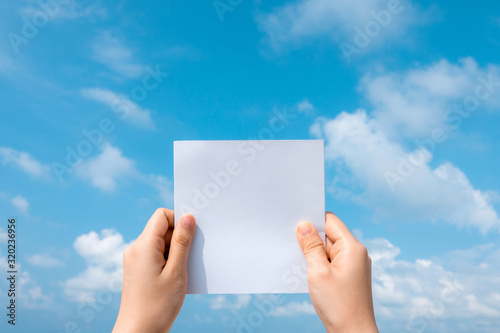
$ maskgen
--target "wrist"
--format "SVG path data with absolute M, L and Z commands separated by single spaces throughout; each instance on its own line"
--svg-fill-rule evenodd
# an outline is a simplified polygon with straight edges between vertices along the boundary
M 119 315 L 114 327 L 112 333 L 141 333 L 145 332 L 152 333 L 169 333 L 171 325 L 167 325 L 163 329 L 157 326 L 154 326 L 150 323 L 141 321 L 129 316 L 125 317 Z
M 327 333 L 379 333 L 374 317 L 373 319 L 360 321 L 353 320 L 352 322 L 346 325 L 341 327 L 334 325 L 324 325 Z

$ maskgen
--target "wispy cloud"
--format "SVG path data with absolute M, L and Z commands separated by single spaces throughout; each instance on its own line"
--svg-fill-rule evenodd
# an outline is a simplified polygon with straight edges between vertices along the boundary
M 500 99 L 494 91 L 500 89 L 500 78 L 496 64 L 481 70 L 472 58 L 465 58 L 455 65 L 443 60 L 429 66 L 410 70 L 403 73 L 384 72 L 364 76 L 359 88 L 373 105 L 372 113 L 360 109 L 353 113 L 342 112 L 333 119 L 319 118 L 311 128 L 311 133 L 326 140 L 325 155 L 327 159 L 336 162 L 340 174 L 331 186 L 332 193 L 349 197 L 353 200 L 372 209 L 377 217 L 396 217 L 402 221 L 414 220 L 423 221 L 445 221 L 459 227 L 475 227 L 483 232 L 500 231 L 500 219 L 492 204 L 491 192 L 475 188 L 464 173 L 450 162 L 445 162 L 435 167 L 430 166 L 436 146 L 451 137 L 450 129 L 458 130 L 458 126 L 479 107 L 496 108 L 500 106 Z M 408 147 L 406 140 L 416 140 L 413 149 Z
M 219 295 L 214 298 L 210 300 L 210 308 L 213 310 L 227 309 L 232 310 L 238 310 L 246 307 L 252 300 L 252 296 L 247 294 L 242 295 L 238 295 L 231 297 L 223 295 Z
M 20 211 L 25 214 L 28 212 L 29 207 L 29 203 L 27 199 L 20 195 L 17 195 L 13 197 L 10 202 L 15 207 Z
M 19 287 L 19 297 L 24 307 L 30 309 L 50 309 L 53 304 L 53 293 L 46 294 L 35 280 L 31 276 L 27 271 L 23 270 L 19 277 L 18 283 Z
M 173 182 L 169 179 L 163 176 L 159 175 L 150 175 L 149 180 L 152 186 L 158 190 L 162 204 L 168 207 L 173 207 Z
M 53 20 L 71 20 L 88 17 L 88 18 L 103 17 L 107 15 L 106 9 L 95 3 L 90 5 L 81 4 L 75 0 L 65 0 L 67 1 L 39 2 L 33 5 L 33 1 L 27 1 L 31 4 L 21 8 L 21 15 L 31 17 L 36 13 L 43 13 L 49 16 Z
M 287 303 L 283 305 L 277 306 L 273 312 L 272 311 L 272 316 L 281 317 L 293 317 L 303 315 L 316 315 L 313 305 L 309 301 L 296 302 L 292 301 Z
M 75 173 L 78 178 L 88 182 L 93 186 L 105 192 L 113 192 L 116 188 L 119 181 L 132 180 L 138 183 L 151 187 L 157 191 L 160 204 L 168 206 L 173 205 L 173 185 L 171 180 L 164 176 L 152 174 L 145 174 L 136 169 L 136 162 L 132 159 L 124 155 L 120 149 L 108 143 L 105 143 L 100 146 L 100 151 L 97 155 L 82 161 L 79 165 L 75 166 Z
M 422 66 L 397 72 L 388 71 L 379 69 L 364 75 L 359 86 L 360 90 L 374 107 L 373 114 L 386 133 L 390 135 L 403 135 L 407 137 L 416 137 L 429 136 L 437 127 L 446 128 L 455 123 L 452 117 L 461 116 L 461 112 L 465 115 L 461 118 L 467 118 L 477 108 L 498 109 L 500 105 L 500 66 L 492 64 L 481 68 L 473 58 L 467 57 L 459 60 L 456 64 L 444 59 L 426 66 Z
M 303 99 L 302 101 L 297 104 L 297 109 L 299 113 L 303 113 L 307 115 L 312 115 L 314 112 L 314 107 L 312 103 L 307 99 Z
M 257 16 L 257 22 L 260 29 L 266 34 L 265 41 L 274 51 L 279 52 L 292 48 L 297 48 L 313 40 L 321 37 L 338 43 L 344 40 L 350 40 L 352 35 L 356 33 L 356 29 L 364 29 L 368 22 L 377 21 L 373 14 L 383 10 L 387 12 L 388 2 L 384 0 L 340 0 L 336 1 L 324 0 L 300 0 L 275 8 L 271 13 L 264 13 Z M 424 13 L 406 1 L 402 1 L 399 5 L 401 9 L 399 14 L 391 16 L 390 24 L 381 27 L 384 31 L 377 37 L 378 41 L 389 39 L 401 35 L 411 27 L 426 20 Z
M 129 78 L 139 78 L 144 73 L 145 67 L 135 61 L 132 49 L 128 47 L 121 41 L 117 38 L 113 36 L 108 32 L 105 32 L 96 39 L 91 46 L 94 60 L 103 64 L 122 77 Z
M 27 260 L 31 265 L 44 268 L 52 268 L 57 267 L 64 266 L 64 262 L 47 254 L 41 254 L 35 254 L 28 257 Z
M 33 156 L 26 152 L 21 151 L 8 147 L 0 147 L 0 163 L 4 165 L 10 165 L 18 167 L 25 172 L 35 177 L 43 177 L 48 175 L 50 171 L 50 166 L 43 164 L 34 158 Z
M 110 108 L 111 111 L 115 112 L 125 121 L 135 126 L 147 129 L 154 129 L 155 125 L 151 118 L 151 111 L 147 109 L 141 108 L 138 104 L 131 100 L 128 96 L 105 89 L 97 88 L 87 88 L 81 90 L 82 95 L 86 98 L 94 100 L 105 105 Z

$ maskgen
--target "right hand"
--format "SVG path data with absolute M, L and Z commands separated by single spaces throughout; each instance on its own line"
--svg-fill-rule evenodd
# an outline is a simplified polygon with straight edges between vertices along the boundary
M 375 320 L 373 305 L 371 285 L 371 261 L 365 246 L 356 239 L 340 219 L 331 212 L 327 212 L 325 218 L 326 248 L 314 227 L 309 222 L 303 222 L 298 225 L 297 236 L 299 243 L 307 261 L 309 294 L 313 305 L 318 315 L 322 321 L 328 333 L 347 333 L 356 332 L 367 333 L 378 332 Z

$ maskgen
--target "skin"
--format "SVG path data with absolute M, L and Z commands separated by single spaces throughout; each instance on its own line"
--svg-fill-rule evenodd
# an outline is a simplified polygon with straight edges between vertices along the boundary
M 169 331 L 183 304 L 186 292 L 188 278 L 187 273 L 187 260 L 195 229 L 195 218 L 189 214 L 182 216 L 174 228 L 174 211 L 161 208 L 154 213 L 141 234 L 133 244 L 124 251 L 123 285 L 120 309 L 113 333 L 124 333 L 147 332 L 156 333 Z M 165 253 L 169 254 L 165 261 Z
M 308 278 L 309 292 L 312 303 L 318 315 L 322 321 L 328 333 L 341 333 L 362 332 L 367 333 L 378 332 L 375 320 L 373 305 L 371 285 L 371 261 L 365 246 L 356 239 L 340 219 L 331 212 L 327 212 L 325 217 L 326 249 L 318 233 L 310 223 L 306 222 L 300 223 L 297 228 L 297 237 L 306 259 L 308 268 Z
M 187 286 L 187 263 L 189 251 L 195 231 L 195 218 L 189 214 L 182 216 L 174 228 L 174 211 L 162 208 L 155 212 L 138 238 L 124 253 L 123 291 L 119 313 L 113 333 L 164 332 L 169 331 L 183 304 Z M 378 332 L 374 316 L 371 286 L 371 260 L 365 247 L 353 236 L 345 225 L 332 212 L 326 212 L 325 229 L 327 237 L 326 248 L 314 227 L 309 222 L 301 222 L 297 228 L 297 238 L 308 264 L 308 280 L 310 297 L 313 305 L 328 333 L 343 333 L 360 332 L 367 333 Z

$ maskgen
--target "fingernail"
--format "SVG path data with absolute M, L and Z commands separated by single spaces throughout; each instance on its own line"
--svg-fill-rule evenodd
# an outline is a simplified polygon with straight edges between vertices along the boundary
M 299 230 L 302 236 L 306 236 L 310 234 L 312 231 L 312 230 L 309 224 L 305 222 L 302 222 L 299 226 Z
M 195 218 L 190 214 L 188 214 L 183 217 L 181 222 L 182 222 L 183 225 L 189 228 L 193 228 L 195 224 Z

